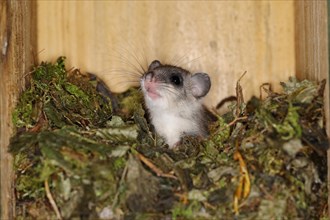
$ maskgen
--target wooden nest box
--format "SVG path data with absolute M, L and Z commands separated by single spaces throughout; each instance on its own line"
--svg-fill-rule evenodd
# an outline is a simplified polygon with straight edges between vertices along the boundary
M 112 90 L 121 91 L 111 79 L 109 68 L 116 66 L 111 59 L 112 53 L 116 51 L 127 60 L 134 63 L 144 61 L 143 56 L 150 60 L 161 59 L 178 62 L 194 70 L 208 72 L 211 76 L 213 85 L 210 94 L 205 100 L 209 106 L 213 106 L 221 99 L 234 93 L 235 82 L 244 71 L 249 72 L 241 82 L 247 96 L 258 93 L 261 83 L 269 82 L 275 85 L 293 75 L 300 79 L 318 80 L 327 79 L 325 94 L 325 108 L 328 135 L 330 131 L 329 111 L 329 66 L 327 1 L 242 1 L 206 2 L 147 2 L 59 1 L 19 1 L 5 0 L 0 2 L 0 49 L 1 54 L 0 65 L 0 100 L 1 194 L 1 219 L 14 219 L 15 209 L 12 157 L 8 152 L 8 145 L 13 132 L 13 127 L 11 119 L 13 109 L 20 93 L 29 81 L 29 72 L 32 66 L 43 60 L 50 61 L 62 55 L 68 58 L 68 67 L 74 66 L 97 74 L 109 84 Z M 180 57 L 185 57 L 189 62 L 182 61 Z M 328 169 L 330 164 L 328 159 Z

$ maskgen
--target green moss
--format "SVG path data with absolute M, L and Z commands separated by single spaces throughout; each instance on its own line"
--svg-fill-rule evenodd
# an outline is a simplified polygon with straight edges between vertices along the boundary
M 155 134 L 145 115 L 142 103 L 142 95 L 138 89 L 132 89 L 112 99 L 102 96 L 96 91 L 96 85 L 85 75 L 76 70 L 68 72 L 65 68 L 65 58 L 61 57 L 54 63 L 43 63 L 34 68 L 30 87 L 22 93 L 16 108 L 13 113 L 13 122 L 20 131 L 11 140 L 10 150 L 14 156 L 16 200 L 18 219 L 24 217 L 35 217 L 30 213 L 37 213 L 36 217 L 55 216 L 46 194 L 45 181 L 49 184 L 51 194 L 64 219 L 82 218 L 87 219 L 99 219 L 101 215 L 107 214 L 106 218 L 113 219 L 131 218 L 136 219 L 215 219 L 220 216 L 224 219 L 234 219 L 233 208 L 234 195 L 242 177 L 240 163 L 234 159 L 235 151 L 240 152 L 248 171 L 251 183 L 251 191 L 248 198 L 239 200 L 239 214 L 237 218 L 248 219 L 265 218 L 292 219 L 301 218 L 316 219 L 325 217 L 327 200 L 326 144 L 328 144 L 322 123 L 323 117 L 323 103 L 321 85 L 308 81 L 300 82 L 294 79 L 282 84 L 285 91 L 281 93 L 267 92 L 268 97 L 263 100 L 254 97 L 247 103 L 231 104 L 228 112 L 211 125 L 211 133 L 208 139 L 202 140 L 197 137 L 183 137 L 181 145 L 173 150 L 166 148 L 163 141 Z M 114 116 L 111 104 L 114 100 L 118 100 L 119 112 Z

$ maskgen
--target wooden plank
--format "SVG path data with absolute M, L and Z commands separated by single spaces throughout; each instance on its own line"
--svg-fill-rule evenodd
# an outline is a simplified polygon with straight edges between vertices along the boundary
M 207 4 L 199 2 L 128 2 L 80 1 L 38 1 L 38 51 L 46 50 L 39 55 L 39 60 L 51 60 L 62 54 L 69 57 L 70 65 L 98 73 L 116 90 L 119 82 L 113 82 L 113 75 L 103 70 L 121 68 L 123 64 L 116 61 L 113 54 L 116 48 L 134 64 L 135 54 L 142 62 L 144 54 L 149 60 L 163 58 L 167 60 L 184 55 L 187 61 L 202 57 L 185 65 L 192 70 L 210 72 L 213 82 L 212 92 L 206 101 L 213 107 L 221 98 L 234 93 L 235 82 L 243 71 L 247 70 L 249 73 L 243 81 L 243 86 L 248 96 L 258 93 L 258 84 L 269 81 L 275 84 L 294 74 L 296 68 L 298 77 L 319 80 L 325 78 L 329 79 L 328 73 L 327 28 L 326 1 L 298 1 L 294 3 L 290 1 L 279 2 L 275 1 L 256 1 L 208 2 Z M 1 165 L 1 219 L 12 219 L 14 206 L 12 183 L 11 157 L 7 152 L 9 138 L 12 133 L 11 112 L 18 94 L 25 84 L 24 74 L 30 65 L 32 58 L 30 47 L 34 45 L 35 36 L 33 28 L 35 3 L 28 1 L 8 1 L 0 1 L 0 37 L 1 49 L 0 72 L 0 95 L 1 125 L 0 129 Z M 326 99 L 327 127 L 329 133 L 329 86 L 327 86 Z
M 182 55 L 185 59 L 178 63 L 194 71 L 208 72 L 211 76 L 213 85 L 210 93 L 205 100 L 209 106 L 215 106 L 222 98 L 235 93 L 235 84 L 237 80 L 244 71 L 249 71 L 242 81 L 242 85 L 247 98 L 253 94 L 259 94 L 259 87 L 261 83 L 272 82 L 278 90 L 280 81 L 284 81 L 295 72 L 294 37 L 294 6 L 293 1 L 211 1 L 207 2 L 185 1 L 169 2 L 161 1 L 38 1 L 38 50 L 42 51 L 39 56 L 39 60 L 53 60 L 60 55 L 68 56 L 68 67 L 73 66 L 96 73 L 108 83 L 113 91 L 121 91 L 127 87 L 123 80 L 127 80 L 127 75 L 121 78 L 117 76 L 124 73 L 112 72 L 116 69 L 131 69 L 128 64 L 120 63 L 115 57 L 119 53 L 134 65 L 138 65 L 134 56 L 138 57 L 140 63 L 146 66 L 144 56 L 150 61 L 157 59 L 168 61 L 178 61 Z
M 13 128 L 11 118 L 11 113 L 20 92 L 24 87 L 26 81 L 25 76 L 31 66 L 32 57 L 31 48 L 36 45 L 35 31 L 35 22 L 33 23 L 35 17 L 33 11 L 36 6 L 34 2 L 30 1 L 15 1 L 7 0 L 5 1 L 0 1 L 0 49 L 1 54 L 0 65 L 0 123 L 0 151 L 1 183 L 0 187 L 1 191 L 1 219 L 13 219 L 15 214 L 15 201 L 13 184 L 14 184 L 12 164 L 12 158 L 8 151 L 9 140 L 13 132 Z
M 295 26 L 296 58 L 296 66 L 298 78 L 305 79 L 305 78 L 318 81 L 323 79 L 327 79 L 327 83 L 325 93 L 325 120 L 328 137 L 330 133 L 330 120 L 329 113 L 330 115 L 329 96 L 329 69 L 328 24 L 327 1 L 295 1 L 295 13 L 296 21 Z M 327 154 L 328 158 L 328 191 L 330 188 L 329 186 L 330 182 L 330 151 L 329 149 Z M 330 207 L 330 197 L 328 194 L 328 207 Z M 330 215 L 330 208 L 329 210 L 329 217 Z

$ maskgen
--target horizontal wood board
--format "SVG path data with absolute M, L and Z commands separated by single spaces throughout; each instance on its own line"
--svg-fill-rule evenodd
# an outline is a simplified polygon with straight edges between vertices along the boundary
M 200 71 L 210 73 L 212 81 L 211 93 L 206 97 L 205 101 L 208 106 L 215 106 L 220 100 L 229 95 L 234 95 L 236 82 L 245 70 L 248 73 L 241 82 L 247 99 L 253 94 L 259 94 L 260 83 L 271 82 L 277 90 L 280 82 L 295 74 L 294 13 L 294 1 L 232 1 L 206 2 L 184 1 L 173 2 L 151 1 L 140 1 L 136 2 L 128 1 L 117 2 L 103 1 L 38 1 L 38 42 L 39 60 L 51 60 L 60 55 L 66 55 L 68 59 L 68 67 L 74 66 L 97 74 L 104 79 L 113 91 L 123 91 L 130 83 L 128 71 L 135 72 L 130 63 L 136 66 L 140 63 L 146 68 L 147 63 L 155 59 L 184 66 L 194 72 Z

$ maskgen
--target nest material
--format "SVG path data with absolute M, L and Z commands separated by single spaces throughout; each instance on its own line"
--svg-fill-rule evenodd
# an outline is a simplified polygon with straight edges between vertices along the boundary
M 328 144 L 324 124 L 323 95 L 325 82 L 317 83 L 305 80 L 301 81 L 291 78 L 286 83 L 282 83 L 283 93 L 275 93 L 265 86 L 260 87 L 266 98 L 254 97 L 244 104 L 242 89 L 238 81 L 236 87 L 237 101 L 231 104 L 227 113 L 219 117 L 216 123 L 210 125 L 211 135 L 205 141 L 195 137 L 183 137 L 182 144 L 176 149 L 168 150 L 162 139 L 153 133 L 142 106 L 142 97 L 138 90 L 132 89 L 126 93 L 115 96 L 93 77 L 81 74 L 78 70 L 66 71 L 63 56 L 55 64 L 43 63 L 35 68 L 32 74 L 31 86 L 21 95 L 20 100 L 13 114 L 13 121 L 17 128 L 17 134 L 12 138 L 10 149 L 14 157 L 16 200 L 16 214 L 18 219 L 33 218 L 57 218 L 70 219 L 76 217 L 90 219 L 167 219 L 168 217 L 184 219 L 226 219 L 234 216 L 246 219 L 294 219 L 298 218 L 317 219 L 327 216 L 327 163 L 326 151 Z

